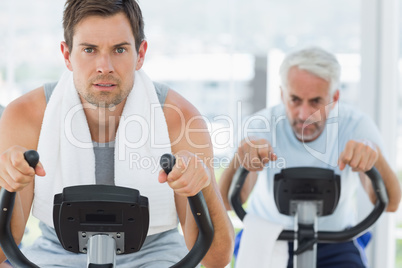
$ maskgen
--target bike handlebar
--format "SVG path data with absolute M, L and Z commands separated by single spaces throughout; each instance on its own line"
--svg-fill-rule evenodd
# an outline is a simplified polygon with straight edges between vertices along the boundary
M 196 196 L 188 197 L 188 201 L 193 215 L 199 230 L 199 234 L 195 243 L 193 247 L 187 255 L 178 263 L 172 266 L 172 268 L 185 267 L 195 267 L 199 264 L 206 254 L 212 242 L 214 234 L 214 231 L 211 219 L 209 213 L 207 205 L 201 191 Z M 170 154 L 165 154 L 161 156 L 160 165 L 168 176 L 175 164 L 176 160 L 174 156 Z
M 378 171 L 373 167 L 372 169 L 366 172 L 366 174 L 372 182 L 373 188 L 377 199 L 373 209 L 369 215 L 356 225 L 349 229 L 338 231 L 317 231 L 317 242 L 325 243 L 342 242 L 350 240 L 357 236 L 374 224 L 384 211 L 389 201 L 386 189 L 383 181 Z M 249 172 L 245 168 L 241 167 L 235 173 L 229 192 L 229 198 L 232 207 L 239 218 L 243 221 L 243 220 L 247 212 L 243 209 L 240 197 L 241 190 Z M 285 240 L 292 241 L 297 238 L 297 232 L 290 230 L 283 230 L 277 240 Z
M 28 260 L 22 253 L 16 244 L 11 232 L 10 226 L 12 213 L 13 211 L 16 194 L 15 192 L 10 192 L 3 188 L 0 191 L 0 209 L 1 207 L 0 216 L 0 245 L 2 249 L 8 260 L 12 263 L 14 268 L 38 268 L 38 266 Z M 28 163 L 34 169 L 39 161 L 39 154 L 33 150 L 29 150 L 24 153 L 24 157 Z
M 171 267 L 178 268 L 196 267 L 204 257 L 208 251 L 213 239 L 214 234 L 214 230 L 206 202 L 201 191 L 197 195 L 187 198 L 193 215 L 199 230 L 199 234 L 193 247 L 187 255 L 179 262 Z M 3 187 L 0 191 L 0 244 L 6 256 L 15 268 L 39 268 L 38 266 L 28 260 L 22 253 L 16 244 L 11 232 L 10 225 L 12 212 L 13 210 L 16 193 L 7 191 Z M 166 154 L 161 157 L 161 165 L 167 174 L 171 171 L 175 163 L 174 155 Z M 39 154 L 35 151 L 31 150 L 24 153 L 24 157 L 31 167 L 35 168 L 39 160 Z

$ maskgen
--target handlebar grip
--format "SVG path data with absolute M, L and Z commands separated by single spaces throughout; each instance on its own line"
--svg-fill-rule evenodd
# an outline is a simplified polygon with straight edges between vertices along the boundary
M 0 245 L 2 249 L 8 260 L 12 263 L 13 267 L 18 268 L 38 268 L 38 266 L 29 261 L 21 252 L 16 244 L 11 232 L 10 226 L 11 220 L 15 199 L 16 193 L 7 191 L 6 189 L 2 188 L 0 191 Z M 35 168 L 39 160 L 39 154 L 33 150 L 29 150 L 24 153 L 24 158 L 32 168 Z
M 172 171 L 174 164 L 175 166 L 176 160 L 176 159 L 174 155 L 170 154 L 164 154 L 163 156 L 162 154 L 160 161 L 160 165 L 167 175 Z
M 176 264 L 170 267 L 173 268 L 179 268 L 195 267 L 199 264 L 206 254 L 211 246 L 214 235 L 214 230 L 213 225 L 211 220 L 206 202 L 201 191 L 196 196 L 188 197 L 188 201 L 193 215 L 199 231 L 199 234 L 195 243 L 193 247 L 187 255 L 180 261 Z M 160 160 L 160 165 L 164 170 L 167 175 L 171 172 L 175 164 L 176 160 L 174 156 L 170 154 L 163 154 Z
M 318 232 L 317 237 L 319 242 L 342 242 L 347 241 L 359 235 L 375 223 L 377 220 L 385 210 L 387 206 L 389 201 L 388 196 L 385 185 L 380 174 L 374 166 L 373 168 L 365 173 L 369 178 L 371 180 L 374 192 L 376 195 L 377 199 L 373 209 L 367 216 L 356 225 L 347 230 L 336 232 Z
M 374 191 L 378 199 L 384 206 L 384 209 L 388 204 L 389 200 L 387 191 L 384 183 L 380 174 L 377 169 L 374 166 L 373 168 L 366 172 L 366 174 L 370 179 L 372 183 Z
M 37 151 L 33 150 L 29 150 L 25 152 L 24 155 L 25 160 L 27 161 L 30 167 L 35 168 L 37 165 L 39 161 L 39 155 Z
M 240 193 L 242 188 L 249 173 L 249 171 L 243 167 L 241 166 L 240 166 L 233 177 L 233 181 L 230 187 L 228 195 L 229 195 L 228 198 L 234 211 L 241 221 L 243 221 L 246 214 L 246 212 L 242 206 L 242 203 L 240 199 Z

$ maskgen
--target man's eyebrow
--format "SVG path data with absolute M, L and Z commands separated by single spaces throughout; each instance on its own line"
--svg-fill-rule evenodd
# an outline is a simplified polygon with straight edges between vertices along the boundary
M 118 47 L 128 45 L 129 46 L 132 44 L 128 42 L 124 42 L 114 45 L 114 47 Z
M 298 99 L 302 99 L 296 95 L 293 94 L 289 95 L 293 98 Z
M 310 101 L 319 101 L 323 98 L 321 97 L 316 97 L 309 100 Z
M 99 47 L 96 45 L 84 42 L 82 43 L 80 43 L 79 46 L 94 47 Z M 115 47 L 119 47 L 127 45 L 129 46 L 132 44 L 128 42 L 121 42 L 123 43 L 119 43 L 112 46 Z
M 97 47 L 97 45 L 89 44 L 91 43 L 87 43 L 83 42 L 85 43 L 80 43 L 79 46 L 93 47 Z

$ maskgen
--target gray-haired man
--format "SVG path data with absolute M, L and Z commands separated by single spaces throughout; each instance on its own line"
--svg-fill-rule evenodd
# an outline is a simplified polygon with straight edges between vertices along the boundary
M 359 184 L 359 177 L 372 202 L 376 199 L 370 182 L 364 172 L 375 166 L 382 175 L 389 197 L 388 211 L 392 212 L 397 210 L 401 197 L 400 187 L 396 175 L 391 169 L 382 153 L 382 141 L 378 129 L 371 119 L 351 106 L 339 102 L 340 66 L 335 56 L 319 48 L 314 47 L 297 51 L 288 55 L 280 67 L 282 104 L 265 109 L 252 116 L 248 134 L 239 147 L 236 155 L 220 180 L 220 187 L 226 208 L 230 209 L 227 197 L 228 190 L 234 174 L 240 164 L 251 171 L 242 190 L 241 196 L 243 202 L 250 196 L 248 212 L 272 222 L 283 225 L 285 229 L 293 229 L 293 222 L 291 218 L 280 214 L 277 209 L 273 197 L 273 176 L 283 168 L 309 166 L 334 169 L 336 173 L 341 175 L 342 190 L 338 206 L 332 215 L 320 218 L 318 222 L 319 230 L 342 230 L 354 225 L 356 218 L 353 202 L 353 197 Z M 353 241 L 341 244 L 318 244 L 318 252 L 317 267 L 365 267 L 364 250 L 360 250 L 358 244 Z M 266 179 L 257 179 L 259 173 L 266 175 Z M 292 258 L 289 258 L 288 267 L 292 267 Z M 288 253 L 293 254 L 292 246 Z

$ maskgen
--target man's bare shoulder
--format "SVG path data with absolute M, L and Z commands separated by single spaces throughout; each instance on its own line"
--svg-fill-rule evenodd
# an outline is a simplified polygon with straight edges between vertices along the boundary
M 10 120 L 16 123 L 20 121 L 28 121 L 33 123 L 38 122 L 41 124 L 46 106 L 46 100 L 43 87 L 40 87 L 25 94 L 11 102 L 6 108 L 3 115 L 5 120 Z
M 164 106 L 164 112 L 168 128 L 170 139 L 172 143 L 172 151 L 185 150 L 195 153 L 203 152 L 205 156 L 212 156 L 212 146 L 207 126 L 205 121 L 196 107 L 175 91 L 169 90 Z
M 40 87 L 25 94 L 8 104 L 0 120 L 0 151 L 4 151 L 13 145 L 20 145 L 32 149 L 36 149 L 44 114 L 46 106 L 46 100 L 43 87 Z
M 181 124 L 186 122 L 193 121 L 201 116 L 199 112 L 194 105 L 193 105 L 187 100 L 182 96 L 174 90 L 170 89 L 167 95 L 164 106 L 164 110 L 165 116 L 167 120 L 168 125 L 174 125 Z

